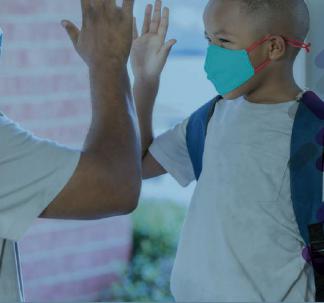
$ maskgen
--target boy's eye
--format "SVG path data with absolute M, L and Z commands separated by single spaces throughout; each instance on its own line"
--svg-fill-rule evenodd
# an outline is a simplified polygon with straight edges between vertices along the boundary
M 223 43 L 228 43 L 231 42 L 225 39 L 221 39 L 220 37 L 219 41 Z
M 229 43 L 231 42 L 225 39 L 219 38 L 218 40 L 222 43 Z M 212 43 L 212 39 L 211 39 L 207 36 L 205 36 L 205 37 L 208 42 L 208 43 Z
M 205 37 L 208 42 L 211 43 L 213 41 L 208 37 L 207 36 Z

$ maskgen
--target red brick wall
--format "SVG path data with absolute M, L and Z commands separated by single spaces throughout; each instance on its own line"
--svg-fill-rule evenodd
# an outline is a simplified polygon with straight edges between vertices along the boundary
M 0 90 L 1 94 L 1 108 L 11 117 L 17 120 L 40 136 L 46 136 L 64 143 L 80 145 L 85 135 L 90 119 L 89 86 L 87 79 L 87 69 L 73 49 L 67 36 L 59 23 L 62 18 L 69 18 L 77 22 L 80 18 L 79 0 L 27 0 L 2 0 L 0 14 L 0 23 L 4 31 L 4 47 L 1 66 Z
M 90 106 L 88 77 L 86 67 L 75 52 L 65 32 L 59 23 L 61 19 L 68 18 L 80 24 L 80 0 L 1 0 L 0 13 L 0 24 L 4 32 L 4 47 L 0 67 L 0 110 L 26 128 L 33 131 L 37 135 L 49 138 L 76 147 L 80 147 L 85 137 L 90 120 Z M 97 301 L 105 298 L 107 289 L 112 281 L 120 276 L 121 266 L 125 266 L 129 255 L 131 240 L 131 223 L 129 217 L 124 217 L 92 222 L 73 222 L 39 221 L 28 232 L 26 236 L 20 243 L 22 264 L 26 297 L 26 301 L 59 301 L 79 300 Z

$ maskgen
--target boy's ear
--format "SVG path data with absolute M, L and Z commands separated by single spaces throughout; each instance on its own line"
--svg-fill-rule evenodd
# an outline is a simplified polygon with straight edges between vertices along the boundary
M 287 46 L 285 41 L 283 37 L 279 36 L 272 36 L 269 41 L 269 57 L 270 59 L 275 61 L 280 59 L 284 57 L 287 51 Z

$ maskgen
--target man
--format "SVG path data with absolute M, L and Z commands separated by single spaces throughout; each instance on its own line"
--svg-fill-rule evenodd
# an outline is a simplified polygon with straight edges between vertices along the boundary
M 114 0 L 81 0 L 83 19 L 81 31 L 70 20 L 62 22 L 77 52 L 89 67 L 93 113 L 92 122 L 82 151 L 73 150 L 46 140 L 39 139 L 22 129 L 3 114 L 0 115 L 0 290 L 0 301 L 5 302 L 23 300 L 16 241 L 20 238 L 37 217 L 61 219 L 98 219 L 116 215 L 127 214 L 136 208 L 141 185 L 141 157 L 136 112 L 134 108 L 126 65 L 128 59 L 132 41 L 133 8 L 134 0 L 124 0 L 122 7 L 118 7 Z

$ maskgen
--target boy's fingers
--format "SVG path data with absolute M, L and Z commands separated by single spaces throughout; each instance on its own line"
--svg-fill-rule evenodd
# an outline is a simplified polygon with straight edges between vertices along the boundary
M 76 48 L 77 45 L 80 32 L 76 25 L 75 25 L 71 22 L 67 20 L 63 20 L 61 23 L 63 27 L 64 27 L 72 42 L 75 48 Z
M 145 11 L 145 15 L 142 30 L 142 35 L 143 35 L 149 32 L 151 21 L 152 15 L 152 11 L 153 7 L 150 3 L 148 6 L 147 4 Z
M 136 40 L 138 37 L 138 32 L 136 19 L 134 16 L 133 21 L 133 40 Z
M 163 50 L 161 51 L 165 54 L 166 58 L 169 54 L 172 48 L 177 42 L 177 40 L 173 39 L 168 41 L 164 44 L 164 45 L 161 50 Z
M 166 6 L 163 10 L 162 18 L 159 26 L 158 33 L 161 37 L 164 42 L 168 31 L 169 21 L 169 10 Z
M 162 1 L 160 0 L 156 0 L 154 8 L 153 18 L 150 27 L 150 33 L 157 33 L 160 23 L 161 19 L 161 15 Z

